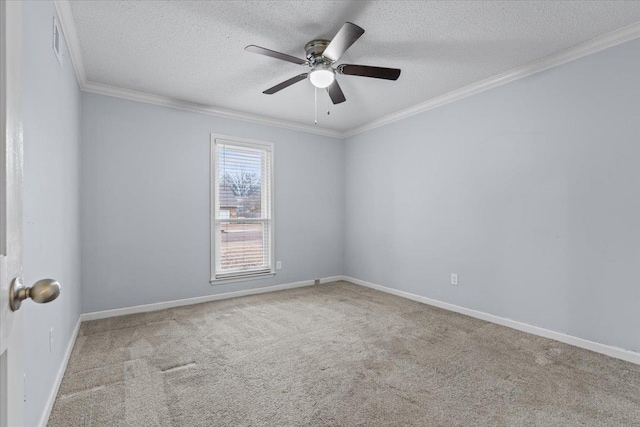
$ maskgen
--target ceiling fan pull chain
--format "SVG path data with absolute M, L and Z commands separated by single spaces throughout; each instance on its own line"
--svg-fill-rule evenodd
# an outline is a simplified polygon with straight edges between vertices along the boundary
M 331 98 L 327 97 L 327 114 L 329 117 L 330 113 L 330 99 Z
M 314 124 L 318 125 L 317 124 L 317 87 L 314 87 Z

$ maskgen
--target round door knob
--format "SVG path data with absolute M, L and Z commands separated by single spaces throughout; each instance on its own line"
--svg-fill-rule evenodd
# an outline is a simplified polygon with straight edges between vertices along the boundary
M 9 300 L 12 311 L 15 311 L 19 309 L 23 300 L 30 298 L 35 302 L 40 303 L 47 303 L 54 300 L 60 295 L 61 287 L 59 283 L 52 279 L 43 279 L 38 281 L 31 287 L 25 287 L 20 278 L 16 278 L 11 282 Z

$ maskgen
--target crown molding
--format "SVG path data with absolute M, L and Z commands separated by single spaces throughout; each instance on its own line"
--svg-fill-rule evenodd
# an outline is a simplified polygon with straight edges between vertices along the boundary
M 636 38 L 640 37 L 640 22 L 619 29 L 615 31 L 579 44 L 567 49 L 533 61 L 524 65 L 434 98 L 400 111 L 380 118 L 346 132 L 341 137 L 347 138 L 423 112 L 461 99 L 478 93 L 531 75 L 563 64 Z
M 54 0 L 55 6 L 76 75 L 80 89 L 84 91 L 99 94 L 210 115 L 326 136 L 336 138 L 345 139 L 464 98 L 563 64 L 602 50 L 640 37 L 640 22 L 627 26 L 556 53 L 547 56 L 510 70 L 412 106 L 403 110 L 381 117 L 363 125 L 344 132 L 251 114 L 191 102 L 87 81 L 84 63 L 81 54 L 80 44 L 72 14 L 69 0 Z
M 176 99 L 164 96 L 151 94 L 143 92 L 90 82 L 85 82 L 83 86 L 83 91 L 151 104 L 220 117 L 276 127 L 298 131 L 321 135 L 336 138 L 342 138 L 342 133 L 328 129 L 315 127 L 282 120 L 225 109 L 221 109 L 201 104 Z
M 81 48 L 69 0 L 54 0 L 55 8 L 61 25 L 78 83 L 79 87 L 83 91 L 167 107 L 173 108 L 225 118 L 260 124 L 336 138 L 342 138 L 343 133 L 338 131 L 257 115 L 250 114 L 232 110 L 217 108 L 210 106 L 153 94 L 91 82 L 87 80 L 84 62 L 81 55 Z
M 86 79 L 86 73 L 84 63 L 81 54 L 81 50 L 80 43 L 71 9 L 70 2 L 67 0 L 54 0 L 54 5 L 58 18 L 71 60 L 78 84 L 81 90 L 84 90 Z

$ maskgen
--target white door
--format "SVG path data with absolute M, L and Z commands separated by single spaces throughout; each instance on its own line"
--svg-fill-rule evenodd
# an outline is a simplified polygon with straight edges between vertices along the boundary
M 60 292 L 60 286 L 55 280 L 49 279 L 40 280 L 30 287 L 26 287 L 21 283 L 22 265 L 23 235 L 22 231 L 23 217 L 22 211 L 23 203 L 22 177 L 23 171 L 23 139 L 21 114 L 22 68 L 22 1 L 1 1 L 0 2 L 0 427 L 23 427 L 24 418 L 23 316 L 24 309 L 20 310 L 23 300 L 30 299 L 41 304 L 56 299 Z
M 9 288 L 13 279 L 22 275 L 22 184 L 23 150 L 21 110 L 21 65 L 22 47 L 21 43 L 22 3 L 17 1 L 0 1 L 1 52 L 0 71 L 1 78 L 0 117 L 1 129 L 0 148 L 0 349 L 0 427 L 22 426 L 24 398 L 23 383 L 24 372 L 23 365 L 23 310 L 12 311 L 9 302 Z

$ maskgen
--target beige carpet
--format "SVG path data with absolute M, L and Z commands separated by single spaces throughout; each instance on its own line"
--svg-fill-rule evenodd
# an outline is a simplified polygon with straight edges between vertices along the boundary
M 640 366 L 344 282 L 328 284 L 83 323 L 50 418 L 49 426 L 470 426 L 640 426 Z

